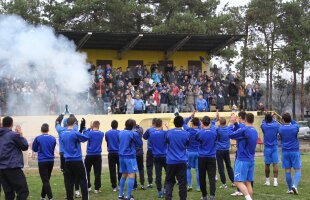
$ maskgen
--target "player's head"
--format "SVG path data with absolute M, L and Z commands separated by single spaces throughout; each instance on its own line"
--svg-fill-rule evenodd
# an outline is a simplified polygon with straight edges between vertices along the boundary
M 69 127 L 70 126 L 74 126 L 75 122 L 76 122 L 76 118 L 72 117 L 69 117 L 66 122 L 67 126 Z
M 162 119 L 157 118 L 155 122 L 155 127 L 157 128 L 161 128 L 162 126 Z
M 268 112 L 265 116 L 265 119 L 266 123 L 271 123 L 273 119 L 271 114 L 269 113 Z
M 182 116 L 176 116 L 174 119 L 174 123 L 175 127 L 180 128 L 183 126 L 184 122 L 184 120 Z
M 49 125 L 47 123 L 43 123 L 45 124 L 42 124 L 41 128 L 41 132 L 44 133 L 48 133 L 49 131 Z
M 283 114 L 282 117 L 284 123 L 291 123 L 291 115 L 290 114 L 286 112 L 286 113 Z
M 221 126 L 225 126 L 226 124 L 226 119 L 224 117 L 220 117 L 219 121 Z
M 246 116 L 246 122 L 249 124 L 253 124 L 254 122 L 254 115 L 251 113 L 247 113 Z
M 125 129 L 128 130 L 132 130 L 135 126 L 136 124 L 135 120 L 131 119 L 127 119 L 129 120 L 126 120 L 125 125 Z
M 117 129 L 118 127 L 118 121 L 114 120 L 111 122 L 111 128 L 113 129 Z
M 12 128 L 13 126 L 13 118 L 9 116 L 7 116 L 3 118 L 2 121 L 2 126 L 5 128 Z
M 152 126 L 157 126 L 155 125 L 156 123 L 157 118 L 153 118 L 152 121 Z
M 99 129 L 100 125 L 100 122 L 98 121 L 94 121 L 92 125 L 94 127 L 92 128 Z
M 246 119 L 246 112 L 244 111 L 240 111 L 238 114 L 239 120 L 241 120 L 243 123 Z
M 195 117 L 192 119 L 192 122 L 193 126 L 197 126 L 195 127 L 199 126 L 200 120 L 199 122 L 199 118 Z
M 205 115 L 202 119 L 202 124 L 207 127 L 208 126 L 209 126 L 211 121 L 210 117 L 206 116 Z

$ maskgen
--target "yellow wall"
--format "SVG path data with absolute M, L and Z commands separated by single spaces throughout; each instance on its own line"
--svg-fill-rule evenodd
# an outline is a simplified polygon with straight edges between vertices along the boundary
M 83 52 L 87 53 L 88 61 L 92 63 L 92 64 L 96 64 L 96 60 L 112 60 L 112 65 L 115 67 L 121 67 L 125 70 L 128 65 L 128 60 L 143 60 L 145 65 L 149 66 L 152 64 L 156 64 L 160 61 L 164 60 L 164 51 L 130 51 L 126 52 L 120 61 L 117 57 L 117 50 L 108 50 L 86 49 L 82 49 L 82 53 Z M 178 51 L 171 55 L 171 57 L 167 60 L 172 60 L 174 65 L 178 67 L 182 66 L 186 69 L 188 65 L 188 60 L 193 60 L 198 61 L 200 56 L 207 57 L 207 52 L 199 51 Z M 206 71 L 206 65 L 202 63 L 202 71 Z

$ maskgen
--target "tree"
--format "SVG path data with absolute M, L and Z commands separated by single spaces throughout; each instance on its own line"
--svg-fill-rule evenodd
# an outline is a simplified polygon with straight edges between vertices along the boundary
M 292 109 L 293 117 L 296 118 L 296 109 L 295 111 L 296 103 L 297 76 L 298 73 L 301 73 L 301 86 L 300 90 L 301 98 L 300 96 L 301 112 L 301 119 L 305 118 L 304 117 L 304 67 L 307 61 L 309 61 L 310 37 L 310 25 L 309 18 L 310 16 L 309 11 L 310 9 L 308 1 L 304 0 L 296 0 L 298 1 L 288 2 L 283 4 L 281 16 L 281 33 L 286 46 L 282 48 L 282 51 L 285 56 L 285 61 L 287 69 L 293 73 L 293 82 L 292 89 L 293 87 L 292 98 Z

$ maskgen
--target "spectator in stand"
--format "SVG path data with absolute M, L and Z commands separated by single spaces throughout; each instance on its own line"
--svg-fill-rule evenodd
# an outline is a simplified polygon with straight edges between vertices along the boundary
M 168 95 L 168 112 L 170 113 L 174 113 L 176 103 L 175 96 L 174 97 L 173 92 L 169 92 Z
M 208 111 L 208 104 L 206 100 L 202 98 L 204 97 L 201 95 L 200 95 L 197 101 L 196 108 L 197 111 L 200 112 L 204 112 Z
M 232 105 L 236 105 L 237 107 L 238 103 L 237 101 L 238 99 L 238 88 L 233 80 L 229 85 L 228 87 L 228 91 L 230 102 L 231 107 Z
M 217 108 L 221 113 L 224 109 L 225 101 L 224 97 L 225 95 L 223 90 L 221 86 L 218 93 L 216 96 L 217 101 L 216 102 Z
M 165 89 L 163 89 L 160 95 L 160 109 L 161 113 L 167 113 L 168 111 L 168 100 L 169 102 L 168 96 Z
M 259 103 L 262 96 L 262 93 L 258 85 L 255 85 L 255 87 L 253 91 L 254 108 L 257 108 Z
M 183 89 L 180 89 L 178 94 L 177 97 L 177 104 L 178 112 L 182 112 L 183 110 L 185 98 L 185 96 L 183 92 Z
M 207 102 L 209 107 L 208 106 L 208 111 L 209 109 L 213 98 L 213 94 L 210 87 L 207 87 L 206 92 L 204 94 L 204 98 Z
M 140 97 L 140 95 L 136 95 L 136 99 L 134 99 L 134 114 L 139 114 L 143 113 L 143 112 L 145 109 L 145 105 L 143 101 Z
M 246 89 L 246 93 L 247 109 L 248 111 L 252 111 L 253 109 L 253 90 L 251 84 L 247 84 Z
M 188 90 L 186 93 L 186 99 L 187 111 L 189 112 L 193 112 L 195 110 L 194 103 L 195 103 L 194 92 L 192 91 L 192 87 L 193 86 L 189 85 Z
M 157 109 L 157 104 L 152 95 L 151 96 L 150 94 L 149 99 L 146 100 L 146 105 L 145 103 L 146 107 L 147 113 L 156 113 Z
M 157 84 L 161 82 L 162 77 L 161 74 L 160 74 L 158 69 L 155 69 L 155 71 L 152 75 L 152 77 L 153 81 Z
M 153 94 L 153 97 L 156 102 L 157 106 L 156 113 L 159 109 L 157 108 L 159 108 L 160 102 L 160 94 L 157 88 L 158 87 L 156 87 Z
M 130 94 L 128 94 L 127 97 L 125 105 L 126 107 L 126 114 L 134 114 L 134 107 L 135 101 L 136 100 L 132 99 L 132 95 Z
M 239 88 L 240 105 L 240 110 L 246 110 L 247 106 L 246 95 L 246 87 L 245 82 L 242 82 Z

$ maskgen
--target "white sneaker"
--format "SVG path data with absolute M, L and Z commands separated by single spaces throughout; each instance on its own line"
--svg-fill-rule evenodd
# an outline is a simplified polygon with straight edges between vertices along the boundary
M 243 194 L 241 192 L 237 191 L 235 191 L 235 192 L 230 195 L 233 196 L 243 196 Z
M 94 190 L 95 195 L 96 194 L 101 193 L 101 190 Z
M 113 188 L 112 190 L 113 192 L 117 192 L 117 188 Z
M 285 193 L 289 194 L 293 194 L 294 193 L 293 190 L 289 190 Z
M 75 191 L 75 198 L 81 198 L 81 196 L 80 191 Z
M 274 182 L 273 186 L 276 187 L 278 187 L 278 182 Z
M 266 186 L 270 186 L 270 182 L 267 181 L 263 184 Z
M 295 195 L 298 195 L 298 191 L 297 186 L 296 188 L 293 184 L 292 189 Z
M 223 189 L 227 189 L 227 185 L 225 184 L 224 184 L 219 187 L 219 188 Z
M 88 188 L 88 192 L 91 192 L 92 189 L 90 188 L 92 187 Z

